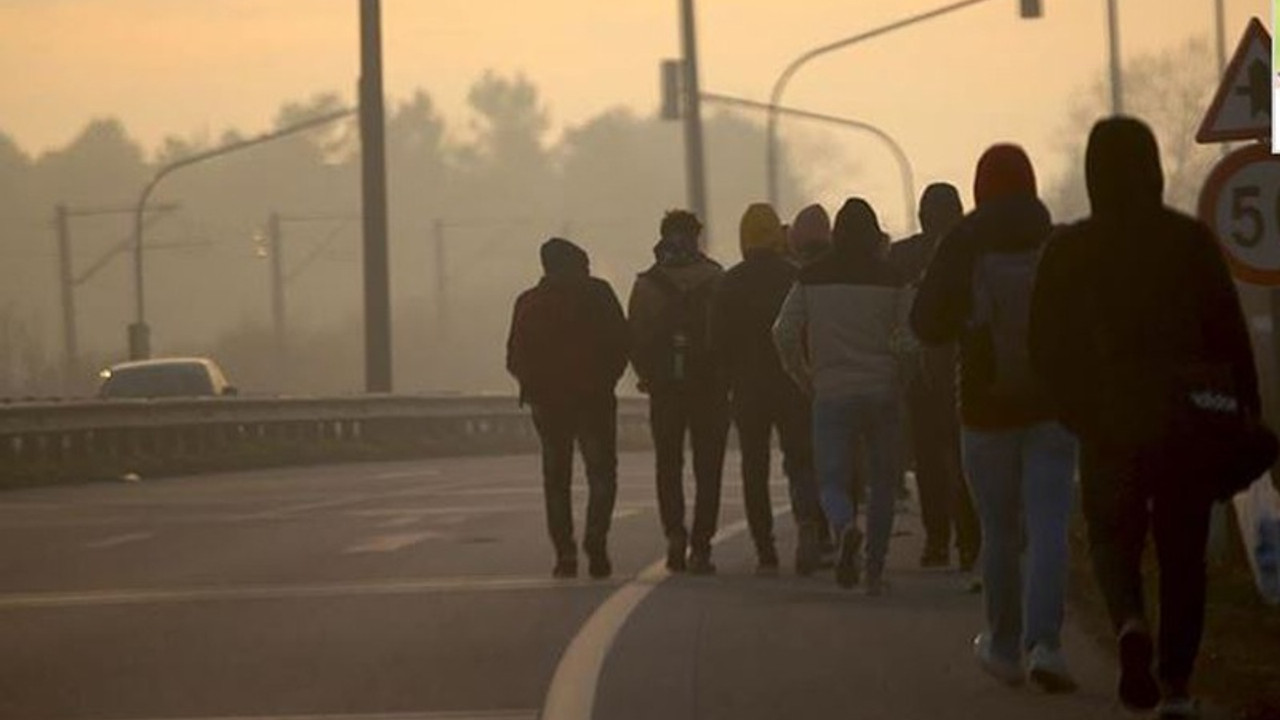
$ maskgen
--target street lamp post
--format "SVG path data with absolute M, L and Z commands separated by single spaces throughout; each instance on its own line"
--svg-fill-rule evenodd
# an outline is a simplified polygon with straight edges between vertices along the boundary
M 128 330 L 129 359 L 137 360 L 150 358 L 150 330 L 146 320 L 145 303 L 143 235 L 147 203 L 151 195 L 161 181 L 175 171 L 214 158 L 314 128 L 353 115 L 353 110 L 343 109 L 246 140 L 234 142 L 211 150 L 184 157 L 159 169 L 144 188 L 134 208 L 134 270 L 135 318 Z
M 911 228 L 916 221 L 916 211 L 914 171 L 909 159 L 898 142 L 886 132 L 872 124 L 852 119 L 829 115 L 712 93 L 703 93 L 703 100 L 757 110 L 772 111 L 782 115 L 839 125 L 869 133 L 881 140 L 888 147 L 899 167 L 902 185 L 905 219 L 905 228 Z
M 1118 5 L 1117 0 L 1108 0 L 1108 31 L 1110 82 L 1112 114 L 1119 115 L 1123 113 L 1123 87 L 1118 20 Z
M 380 0 L 360 0 L 361 65 L 359 84 L 359 106 L 362 167 L 364 303 L 365 335 L 365 383 L 367 392 L 391 392 L 392 386 L 391 332 L 385 142 L 385 118 L 383 93 L 381 7 Z
M 775 108 L 779 106 L 788 83 L 801 68 L 814 59 L 861 42 L 987 1 L 983 0 L 962 0 L 948 5 L 894 22 L 884 26 L 815 48 L 802 54 L 786 66 L 775 82 L 770 97 L 770 108 L 767 125 L 767 150 L 766 161 L 768 180 L 768 197 L 771 204 L 778 208 L 779 200 L 777 133 L 778 113 Z M 1023 18 L 1040 17 L 1042 4 L 1037 0 L 1020 0 L 1020 13 Z
M 687 180 L 687 196 L 690 210 L 699 217 L 704 227 L 709 227 L 708 206 L 706 195 L 705 157 L 700 106 L 700 93 L 694 0 L 680 0 L 683 56 L 684 127 Z

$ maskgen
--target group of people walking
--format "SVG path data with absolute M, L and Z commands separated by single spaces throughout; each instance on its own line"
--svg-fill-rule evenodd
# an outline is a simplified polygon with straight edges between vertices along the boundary
M 1060 649 L 1068 564 L 1068 525 L 1078 471 L 1093 564 L 1117 633 L 1121 670 L 1119 696 L 1126 706 L 1176 718 L 1196 715 L 1189 684 L 1203 626 L 1206 543 L 1212 497 L 1192 489 L 1206 481 L 1163 462 L 1160 440 L 1127 435 L 1121 420 L 1159 403 L 1128 390 L 1151 387 L 1188 364 L 1213 361 L 1228 367 L 1244 410 L 1257 414 L 1260 405 L 1250 345 L 1236 293 L 1210 230 L 1163 205 L 1160 156 L 1151 130 L 1133 118 L 1110 118 L 1094 126 L 1085 161 L 1092 215 L 1076 224 L 1055 227 L 1038 194 L 1033 165 L 1018 145 L 995 144 L 978 159 L 972 188 L 975 207 L 966 214 L 955 186 L 939 183 L 926 188 L 920 201 L 921 234 L 892 243 L 867 200 L 851 197 L 831 220 L 821 206 L 808 206 L 786 227 L 770 205 L 752 204 L 740 219 L 741 261 L 727 271 L 700 251 L 701 222 L 688 211 L 669 211 L 662 221 L 653 265 L 637 276 L 625 314 L 609 284 L 590 276 L 587 253 L 564 239 L 542 245 L 543 280 L 516 301 L 507 358 L 542 439 L 546 510 L 559 578 L 578 575 L 570 492 L 573 444 L 581 448 L 590 490 L 583 544 L 592 578 L 612 574 L 606 542 L 616 491 L 616 386 L 629 361 L 649 402 L 660 513 L 670 571 L 713 574 L 712 538 L 716 531 L 728 429 L 737 426 L 747 518 L 761 574 L 779 570 L 769 486 L 773 430 L 777 430 L 797 533 L 795 570 L 809 576 L 830 558 L 838 584 L 882 594 L 898 488 L 911 455 L 926 534 L 922 567 L 950 566 L 981 569 L 986 627 L 973 641 L 980 667 L 1007 684 L 1032 683 L 1048 692 L 1071 692 L 1076 686 Z M 1150 526 L 1161 568 L 1158 649 L 1146 617 L 1140 561 Z M 695 491 L 692 525 L 687 526 L 683 478 L 685 437 L 690 440 Z M 856 519 L 865 499 L 865 535 Z

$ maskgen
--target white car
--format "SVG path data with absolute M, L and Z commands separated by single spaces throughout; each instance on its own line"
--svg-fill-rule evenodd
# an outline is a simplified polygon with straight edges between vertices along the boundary
M 197 357 L 178 357 L 126 362 L 114 365 L 100 373 L 101 381 L 97 396 L 104 399 L 129 398 L 210 397 L 236 395 L 238 390 L 230 385 L 220 367 L 211 359 Z

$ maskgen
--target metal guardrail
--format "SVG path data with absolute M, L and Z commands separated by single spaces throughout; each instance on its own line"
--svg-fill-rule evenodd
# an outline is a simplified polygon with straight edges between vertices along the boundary
M 228 468 L 361 459 L 530 451 L 537 448 L 537 437 L 528 412 L 511 397 L 373 395 L 324 398 L 222 398 L 14 403 L 0 406 L 0 485 L 119 476 L 132 473 L 153 475 Z M 621 447 L 642 447 L 648 444 L 647 403 L 641 398 L 619 399 L 618 430 Z

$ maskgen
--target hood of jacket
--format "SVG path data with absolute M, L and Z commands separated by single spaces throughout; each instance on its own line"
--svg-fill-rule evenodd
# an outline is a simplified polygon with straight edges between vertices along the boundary
M 788 241 L 792 254 L 799 258 L 812 258 L 830 248 L 832 243 L 832 230 L 830 217 L 825 209 L 819 204 L 811 204 L 800 211 L 795 217 L 789 229 Z
M 883 257 L 888 245 L 888 236 L 880 227 L 874 209 L 864 199 L 855 197 L 847 200 L 837 214 L 832 233 L 833 247 L 837 253 L 851 257 L 870 259 Z
M 746 258 L 756 254 L 767 254 L 784 255 L 787 249 L 787 240 L 778 215 L 770 205 L 763 203 L 754 203 L 748 207 L 740 221 L 740 243 L 742 256 Z
M 540 257 L 544 272 L 548 278 L 571 277 L 587 277 L 589 273 L 589 259 L 587 254 L 582 248 L 571 242 L 562 238 L 551 238 L 540 247 Z
M 1093 216 L 1104 219 L 1146 213 L 1159 209 L 1163 202 L 1163 175 L 1157 142 L 1149 127 L 1137 119 L 1126 117 L 1115 117 L 1099 121 L 1091 130 L 1086 153 L 1086 181 Z
M 944 235 L 957 224 L 964 214 L 963 206 L 958 191 L 953 185 L 946 183 L 934 183 L 927 186 L 921 197 L 918 216 L 923 234 L 936 239 Z
M 1016 145 L 1004 143 L 995 145 L 987 149 L 980 158 L 976 167 L 973 192 L 976 206 L 980 207 L 986 204 L 1013 195 L 1035 197 L 1037 193 L 1035 173 L 1028 157 L 1023 149 Z
M 652 273 L 662 273 L 684 291 L 692 290 L 706 282 L 713 281 L 723 274 L 724 270 L 717 262 L 700 253 L 690 255 L 682 255 L 678 258 L 657 262 L 648 270 L 641 274 L 641 278 Z

